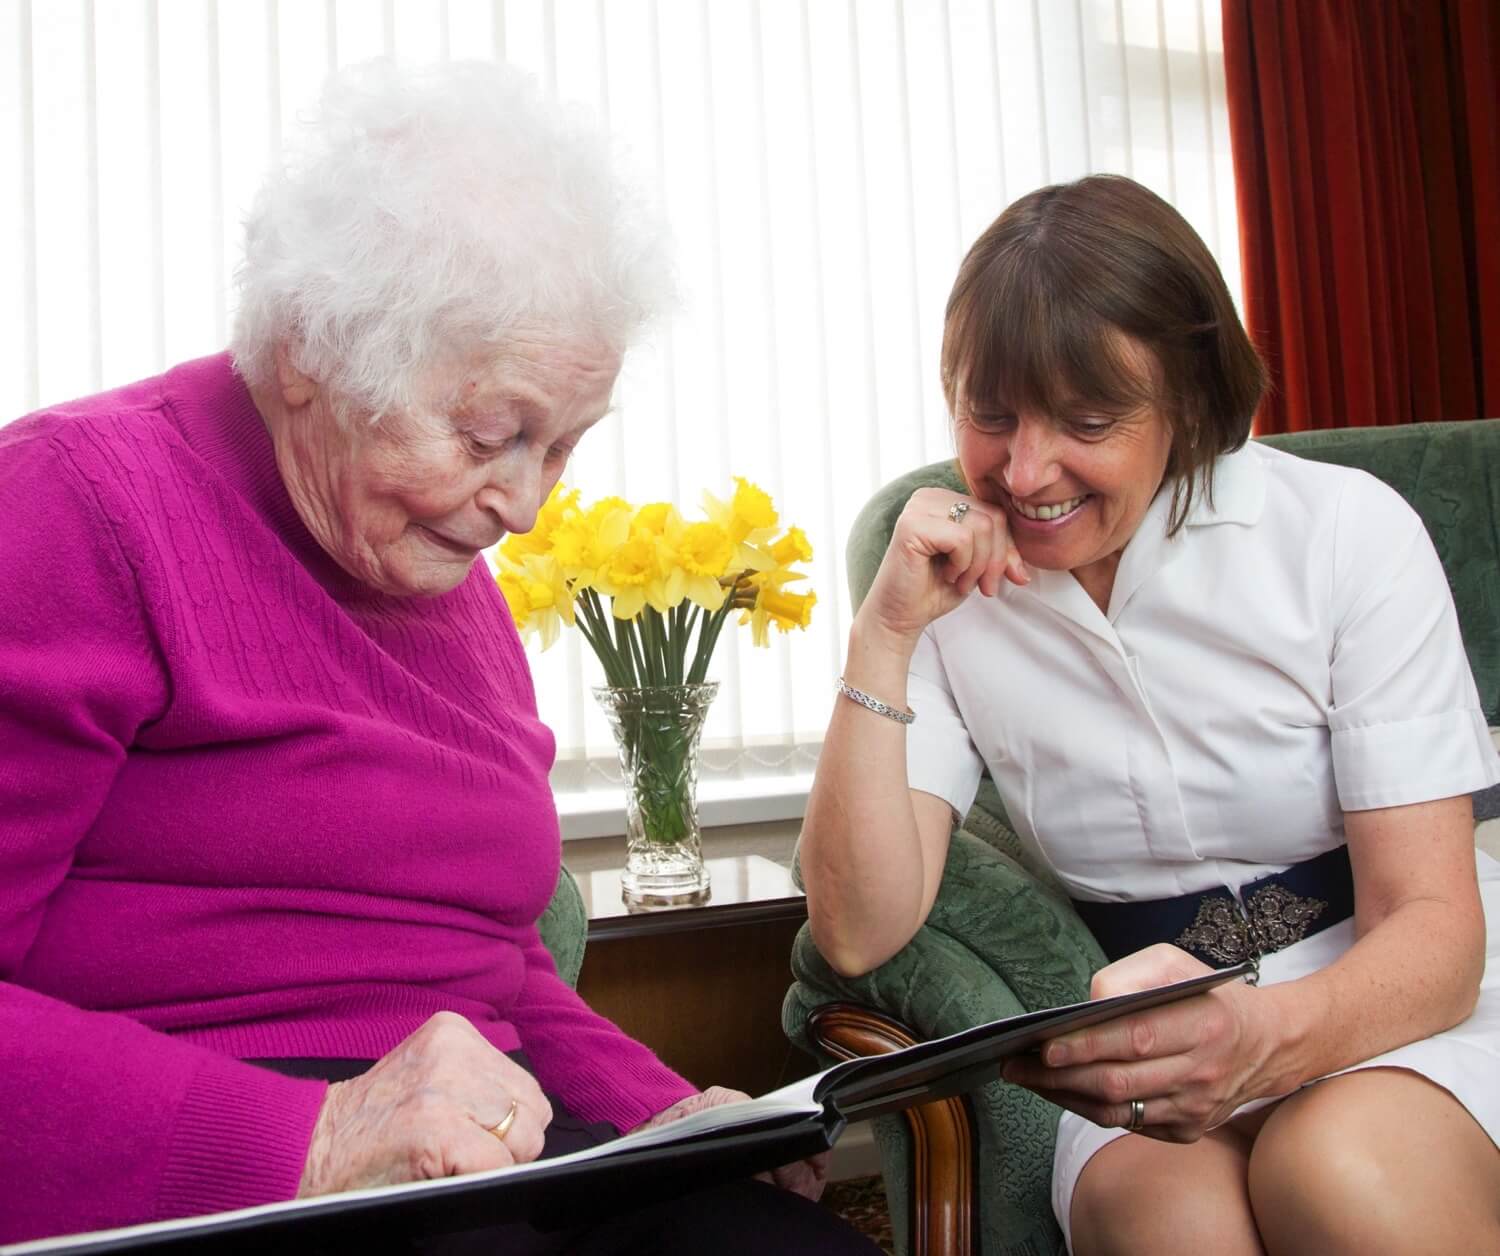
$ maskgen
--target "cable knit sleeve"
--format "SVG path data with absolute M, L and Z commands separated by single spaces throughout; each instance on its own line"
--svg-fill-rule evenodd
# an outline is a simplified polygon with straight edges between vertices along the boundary
M 605 1120 L 624 1132 L 699 1089 L 665 1066 L 650 1050 L 591 1009 L 558 975 L 540 935 L 534 933 L 524 952 L 526 977 L 510 1015 L 544 1088 L 560 1096 L 571 1111 L 589 1121 Z
M 154 1032 L 128 1017 L 74 1007 L 65 991 L 29 980 L 27 961 L 54 896 L 65 892 L 79 849 L 108 795 L 139 730 L 161 715 L 172 695 L 131 571 L 118 550 L 94 481 L 80 473 L 49 419 L 31 419 L 0 431 L 0 904 L 0 1151 L 0 1242 L 265 1203 L 294 1195 L 324 1085 L 288 1079 Z

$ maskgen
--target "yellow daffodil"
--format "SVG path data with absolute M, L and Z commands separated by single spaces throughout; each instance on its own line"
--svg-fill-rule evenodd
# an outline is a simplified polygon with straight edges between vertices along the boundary
M 778 566 L 788 566 L 793 563 L 810 561 L 813 556 L 813 549 L 805 534 L 801 528 L 793 526 L 779 539 L 770 546 L 770 552 Z
M 611 552 L 596 574 L 593 588 L 612 598 L 612 612 L 615 618 L 623 620 L 633 619 L 640 613 L 647 600 L 647 586 L 660 576 L 657 547 L 648 533 L 637 533 Z
M 752 642 L 757 646 L 769 645 L 769 625 L 774 624 L 780 632 L 788 632 L 794 628 L 804 629 L 810 624 L 812 608 L 817 599 L 815 592 L 793 593 L 769 584 L 760 590 L 752 608 L 746 610 L 740 617 L 740 624 L 750 623 L 752 631 Z
M 656 573 L 645 585 L 645 602 L 658 612 L 664 614 L 681 603 L 686 593 L 686 576 L 679 562 L 677 546 L 685 527 L 680 515 L 670 503 L 659 502 L 649 504 L 637 510 L 631 524 L 631 536 L 647 538 L 655 549 Z
M 736 489 L 732 502 L 732 506 L 735 516 L 746 524 L 748 530 L 753 531 L 775 527 L 778 517 L 769 495 L 757 486 L 742 477 L 736 477 Z
M 552 535 L 551 555 L 562 567 L 575 590 L 592 587 L 598 571 L 616 550 L 629 539 L 631 509 L 617 497 L 598 502 L 586 512 L 570 512 L 556 527 Z
M 660 537 L 667 535 L 674 525 L 680 523 L 680 515 L 670 503 L 658 502 L 641 507 L 636 513 L 632 523 L 632 530 L 643 530 L 655 536 Z
M 574 595 L 559 564 L 549 555 L 527 554 L 519 563 L 502 556 L 502 565 L 496 579 L 517 624 L 526 636 L 538 636 L 544 650 L 555 642 L 563 624 L 571 626 L 574 622 Z
M 526 629 L 531 607 L 526 593 L 524 580 L 519 570 L 507 566 L 496 573 L 496 581 L 509 609 L 516 626 L 521 629 Z
M 790 526 L 778 533 L 778 513 L 769 495 L 752 482 L 738 476 L 729 501 L 704 494 L 706 520 L 688 523 L 669 502 L 654 502 L 637 509 L 620 497 L 605 497 L 585 507 L 576 491 L 556 487 L 542 507 L 531 533 L 509 536 L 495 551 L 496 579 L 513 619 L 526 637 L 540 639 L 543 650 L 555 642 L 563 625 L 577 626 L 598 656 L 612 685 L 628 686 L 696 683 L 703 679 L 726 616 L 740 610 L 739 622 L 751 624 L 754 644 L 767 645 L 772 624 L 781 632 L 808 626 L 816 595 L 790 592 L 785 586 L 807 578 L 796 566 L 812 559 L 812 546 L 802 529 Z
M 537 519 L 530 532 L 508 535 L 502 544 L 502 554 L 518 563 L 528 554 L 542 555 L 550 551 L 554 532 L 563 519 L 578 510 L 579 490 L 567 490 L 559 483 L 553 489 L 547 500 L 539 510 Z
M 762 545 L 775 534 L 778 516 L 770 497 L 759 487 L 742 477 L 735 477 L 736 489 L 731 500 L 726 503 L 707 491 L 703 495 L 703 507 L 710 520 L 722 527 L 739 547 L 733 565 L 738 569 L 761 570 L 773 564 Z
M 727 592 L 721 583 L 736 555 L 738 547 L 722 526 L 713 522 L 689 524 L 675 540 L 674 547 L 679 568 L 683 575 L 684 594 L 705 611 L 716 611 L 721 607 Z

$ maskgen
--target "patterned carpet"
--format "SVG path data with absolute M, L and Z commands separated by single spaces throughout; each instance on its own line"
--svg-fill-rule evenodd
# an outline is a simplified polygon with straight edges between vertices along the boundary
M 882 1248 L 889 1255 L 895 1253 L 883 1181 L 878 1175 L 833 1183 L 827 1187 L 822 1198 L 824 1205 L 830 1207 Z

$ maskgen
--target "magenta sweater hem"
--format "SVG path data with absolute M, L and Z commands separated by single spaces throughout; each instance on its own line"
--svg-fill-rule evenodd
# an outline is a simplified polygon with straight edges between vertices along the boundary
M 163 1169 L 155 1213 L 161 1219 L 238 1209 L 295 1197 L 327 1086 L 324 1082 L 289 1078 L 223 1057 L 209 1056 L 191 1081 L 179 1107 L 170 1150 Z

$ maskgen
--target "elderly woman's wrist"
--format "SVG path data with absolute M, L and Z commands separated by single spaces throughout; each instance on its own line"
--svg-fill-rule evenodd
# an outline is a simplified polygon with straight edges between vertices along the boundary
M 336 1093 L 343 1083 L 331 1083 L 327 1090 L 310 1138 L 308 1149 L 297 1191 L 296 1198 L 306 1198 L 328 1193 L 328 1165 L 332 1108 Z

